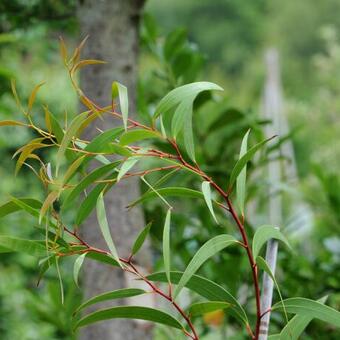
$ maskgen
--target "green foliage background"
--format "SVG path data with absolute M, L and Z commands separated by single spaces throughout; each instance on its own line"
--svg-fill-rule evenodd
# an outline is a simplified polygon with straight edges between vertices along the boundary
M 340 262 L 339 239 L 340 205 L 340 181 L 338 171 L 340 161 L 338 132 L 340 127 L 339 89 L 340 43 L 338 36 L 340 31 L 339 2 L 335 0 L 315 1 L 304 0 L 272 1 L 211 1 L 207 0 L 165 1 L 149 0 L 146 10 L 155 20 L 147 16 L 141 31 L 142 51 L 140 66 L 139 107 L 142 119 L 148 119 L 148 111 L 169 90 L 175 86 L 197 80 L 213 81 L 225 87 L 226 95 L 222 101 L 206 103 L 203 96 L 197 103 L 196 133 L 200 142 L 197 146 L 198 159 L 220 183 L 224 183 L 237 155 L 242 136 L 250 126 L 253 130 L 252 143 L 262 138 L 262 125 L 260 105 L 264 78 L 263 55 L 265 48 L 275 46 L 280 51 L 284 92 L 286 96 L 286 109 L 291 125 L 300 179 L 299 198 L 308 203 L 313 211 L 312 229 L 302 235 L 295 231 L 291 236 L 295 250 L 294 255 L 280 251 L 278 277 L 284 296 L 304 296 L 316 299 L 330 292 L 329 304 L 339 310 Z M 59 56 L 57 38 L 61 33 L 72 44 L 78 43 L 77 24 L 73 18 L 75 7 L 73 1 L 1 1 L 0 8 L 0 119 L 17 119 L 19 115 L 10 91 L 10 78 L 16 78 L 19 95 L 23 99 L 27 98 L 34 85 L 43 80 L 47 81 L 38 96 L 35 114 L 38 120 L 43 115 L 38 103 L 48 103 L 51 111 L 62 117 L 66 111 L 70 117 L 76 112 L 76 96 L 72 94 Z M 0 311 L 0 331 L 4 339 L 72 339 L 69 321 L 73 306 L 79 303 L 80 293 L 71 281 L 66 282 L 66 306 L 60 306 L 56 273 L 51 272 L 37 289 L 36 261 L 23 255 L 0 254 Z M 176 233 L 172 235 L 175 256 L 174 261 L 179 269 L 187 263 L 199 246 L 216 232 L 204 206 L 189 201 L 177 209 L 187 213 L 174 216 Z M 1 203 L 6 202 L 10 195 L 41 197 L 42 193 L 32 172 L 24 168 L 17 178 L 13 180 L 15 162 L 11 160 L 12 153 L 32 136 L 15 128 L 2 128 L 0 134 Z M 238 295 L 240 279 L 248 280 L 242 273 L 247 265 L 237 251 L 222 256 L 203 268 L 201 273 L 221 283 L 228 272 L 227 285 L 233 294 Z M 1 232 L 34 237 L 32 222 L 26 215 L 18 213 L 0 220 Z M 340 332 L 314 321 L 305 334 L 305 339 L 337 339 Z M 158 203 L 150 203 L 145 206 L 146 216 L 156 222 L 164 219 L 164 212 Z M 249 202 L 257 195 L 265 196 L 265 184 L 250 180 Z M 158 52 L 159 46 L 164 49 L 176 35 L 180 39 L 165 60 Z M 208 338 L 225 331 L 203 324 Z M 162 232 L 153 231 L 154 245 L 158 248 Z M 297 200 L 297 194 L 287 191 L 284 201 Z M 231 319 L 235 339 L 243 337 Z M 173 180 L 187 185 L 186 178 L 177 178 Z M 274 318 L 273 326 L 281 324 L 283 320 Z M 231 267 L 241 268 L 238 272 L 228 271 Z M 67 262 L 62 271 L 71 271 Z M 294 218 L 287 213 L 287 224 Z M 296 219 L 294 226 L 298 228 L 300 222 Z

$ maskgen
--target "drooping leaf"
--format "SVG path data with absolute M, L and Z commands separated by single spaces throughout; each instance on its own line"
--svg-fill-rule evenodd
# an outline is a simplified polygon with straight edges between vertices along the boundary
M 169 326 L 179 329 L 184 329 L 180 322 L 170 315 L 162 311 L 155 309 L 147 307 L 135 306 L 125 306 L 123 307 L 114 307 L 97 311 L 88 315 L 87 315 L 77 322 L 76 328 L 82 327 L 96 322 L 105 320 L 118 318 L 137 319 L 151 321 L 157 323 L 163 324 Z
M 126 145 L 139 141 L 146 139 L 155 138 L 161 138 L 160 134 L 155 131 L 148 130 L 142 129 L 134 129 L 136 130 L 131 130 L 124 133 L 120 138 L 120 144 L 122 145 Z
M 165 270 L 168 280 L 169 284 L 171 282 L 170 279 L 171 262 L 170 247 L 170 231 L 171 213 L 171 209 L 168 209 L 164 225 L 163 236 L 163 254 L 164 266 Z
M 312 317 L 304 315 L 299 315 L 299 314 L 294 316 L 282 330 L 279 334 L 271 335 L 267 338 L 270 340 L 298 340 L 303 332 L 309 324 L 313 319 Z M 324 304 L 327 298 L 327 296 L 323 297 L 317 301 L 323 304 Z
M 206 302 L 201 302 L 192 304 L 189 309 L 189 314 L 193 317 L 203 315 L 207 313 L 213 312 L 217 310 L 221 310 L 226 309 L 231 307 L 231 304 L 229 303 L 218 301 L 210 301 Z
M 241 171 L 237 177 L 236 182 L 236 192 L 238 205 L 242 215 L 244 214 L 244 208 L 246 192 L 246 173 L 247 165 L 246 163 L 244 167 Z M 250 131 L 251 130 L 248 130 L 244 137 L 242 141 L 240 150 L 239 159 L 240 159 L 247 153 L 248 138 Z
M 101 178 L 105 175 L 115 170 L 116 168 L 120 163 L 120 161 L 117 161 L 97 168 L 90 173 L 81 180 L 72 190 L 68 195 L 62 205 L 65 208 L 70 206 L 74 201 L 86 188 L 97 180 Z
M 304 298 L 299 297 L 295 298 L 289 298 L 279 302 L 275 304 L 272 308 L 273 311 L 278 310 L 285 310 L 289 313 L 297 314 L 303 316 L 318 319 L 334 326 L 340 329 L 340 312 L 334 309 L 319 302 Z
M 232 171 L 230 178 L 229 184 L 229 188 L 232 188 L 233 185 L 240 173 L 246 165 L 249 162 L 256 152 L 274 137 L 271 137 L 271 138 L 264 140 L 250 148 L 236 163 Z
M 192 102 L 196 98 L 198 94 L 204 91 L 211 90 L 223 90 L 221 87 L 213 83 L 207 82 L 197 82 L 184 85 L 176 88 L 167 94 L 160 102 L 157 106 L 154 116 L 155 120 L 159 115 L 167 112 L 174 107 L 184 100 L 188 98 L 192 98 Z
M 132 249 L 131 254 L 134 255 L 139 251 L 143 244 L 146 238 L 149 233 L 152 224 L 151 222 L 147 224 L 139 234 L 133 245 Z
M 263 246 L 264 245 L 265 245 L 268 240 L 272 239 L 276 239 L 282 241 L 289 249 L 290 247 L 288 241 L 284 235 L 282 234 L 278 228 L 270 225 L 263 225 L 257 229 L 254 235 L 252 245 L 252 250 L 254 258 L 256 258 L 259 254 Z
M 282 294 L 274 274 L 268 264 L 265 260 L 265 259 L 260 256 L 257 256 L 256 259 L 256 263 L 257 267 L 267 273 L 274 283 L 275 286 L 279 295 L 280 301 L 283 302 Z M 284 312 L 286 320 L 287 324 L 288 322 L 288 317 L 286 311 L 284 307 Z
M 231 304 L 231 313 L 244 323 L 248 325 L 248 319 L 246 314 L 242 306 L 238 302 L 229 292 L 219 285 L 207 279 L 197 275 L 193 275 L 190 279 L 184 286 L 205 298 L 211 301 L 218 301 L 227 302 Z M 146 277 L 151 281 L 167 282 L 166 272 L 157 272 Z M 174 284 L 178 284 L 181 279 L 183 272 L 171 271 L 171 282 Z
M 191 114 L 192 110 L 193 110 L 192 106 L 193 104 L 191 100 L 190 99 L 184 101 L 179 104 L 176 110 L 172 119 L 171 128 L 172 136 L 176 138 L 178 134 L 183 128 L 186 120 L 188 119 L 192 119 Z
M 88 116 L 88 112 L 83 112 L 75 117 L 71 122 L 70 125 L 64 135 L 57 153 L 56 158 L 56 172 L 58 175 L 58 171 L 60 166 L 62 162 L 63 157 L 68 146 L 72 139 L 76 136 L 79 129 L 86 118 Z
M 33 106 L 37 92 L 39 91 L 40 87 L 44 85 L 45 83 L 46 82 L 42 82 L 40 83 L 34 87 L 34 88 L 30 95 L 28 103 L 28 112 L 30 112 Z
M 225 234 L 223 235 L 219 235 L 207 241 L 196 253 L 186 268 L 181 279 L 176 288 L 174 293 L 174 297 L 177 297 L 181 290 L 200 267 L 204 262 L 217 253 L 223 249 L 233 244 L 239 243 L 238 241 L 230 235 Z
M 35 257 L 41 257 L 46 256 L 46 252 L 47 252 L 45 247 L 41 241 L 33 240 L 29 240 L 2 235 L 0 235 L 0 246 L 14 252 L 20 252 L 28 254 Z
M 43 218 L 48 210 L 57 199 L 59 195 L 60 194 L 56 191 L 53 191 L 49 193 L 42 206 L 40 210 L 39 220 L 39 224 L 41 224 Z
M 117 178 L 117 182 L 120 181 L 121 178 L 137 163 L 140 158 L 138 157 L 130 157 L 123 163 L 119 171 Z
M 128 106 L 129 104 L 128 99 L 127 88 L 123 85 L 117 82 L 113 82 L 112 85 L 112 100 L 117 99 L 115 98 L 119 97 L 120 110 L 121 110 L 122 117 L 125 130 L 127 130 L 128 114 Z
M 146 291 L 142 289 L 132 288 L 125 288 L 117 290 L 116 290 L 104 293 L 91 298 L 83 303 L 76 309 L 75 313 L 77 313 L 81 310 L 87 307 L 95 304 L 100 302 L 130 297 L 141 295 L 147 293 Z
M 78 279 L 80 270 L 85 258 L 87 254 L 88 253 L 84 253 L 80 255 L 79 255 L 75 261 L 74 265 L 73 274 L 74 281 L 78 287 Z
M 59 265 L 59 257 L 55 257 L 55 261 L 57 273 L 58 278 L 60 287 L 61 301 L 62 306 L 64 303 L 64 289 L 63 284 L 62 277 Z
M 214 219 L 217 224 L 218 224 L 218 222 L 213 209 L 211 195 L 210 184 L 208 181 L 204 181 L 203 183 L 202 181 L 202 190 L 204 197 L 206 203 L 208 207 L 210 212 Z
M 101 192 L 98 197 L 96 206 L 98 222 L 105 241 L 114 259 L 121 265 L 117 251 L 112 238 L 111 235 L 109 226 L 106 215 L 105 206 L 103 195 L 103 192 Z

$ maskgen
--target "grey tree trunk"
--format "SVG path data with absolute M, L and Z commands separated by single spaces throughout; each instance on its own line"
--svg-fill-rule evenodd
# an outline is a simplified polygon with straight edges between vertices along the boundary
M 109 64 L 91 66 L 83 69 L 80 80 L 82 89 L 86 95 L 100 105 L 109 105 L 111 101 L 111 87 L 112 81 L 116 80 L 127 86 L 129 94 L 130 117 L 134 115 L 136 108 L 136 95 L 138 52 L 138 35 L 139 19 L 144 0 L 79 0 L 77 14 L 79 19 L 82 39 L 89 34 L 89 38 L 82 53 L 82 59 L 96 59 L 105 60 Z M 139 195 L 139 184 L 138 179 L 132 178 L 128 181 L 123 181 L 112 189 L 106 196 L 106 207 L 112 235 L 121 256 L 128 256 L 133 242 L 144 223 L 142 211 L 138 208 L 127 213 L 126 208 L 127 204 Z M 115 320 L 95 324 L 86 328 L 81 334 L 81 340 L 120 340 L 151 339 L 151 329 L 149 324 L 142 324 L 126 320 Z M 127 283 L 126 278 L 122 272 L 89 260 L 86 265 L 84 284 L 85 296 L 90 297 L 106 291 L 126 287 Z M 96 217 L 93 213 L 82 227 L 84 237 L 91 245 L 106 248 L 104 241 L 98 227 Z M 97 127 L 103 130 L 114 127 L 118 123 L 113 117 L 106 117 L 103 121 L 99 120 L 85 133 L 87 138 L 91 138 L 98 133 Z M 151 257 L 147 248 L 138 257 L 138 264 L 146 268 L 150 267 Z M 119 301 L 123 303 L 128 301 Z

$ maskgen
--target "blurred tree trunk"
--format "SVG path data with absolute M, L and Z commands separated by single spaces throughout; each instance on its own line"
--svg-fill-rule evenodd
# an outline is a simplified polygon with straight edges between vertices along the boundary
M 81 38 L 90 35 L 82 54 L 83 59 L 96 59 L 105 60 L 109 64 L 90 66 L 83 69 L 80 80 L 82 89 L 86 95 L 101 106 L 108 105 L 111 101 L 111 87 L 112 81 L 116 80 L 127 86 L 129 94 L 130 110 L 129 114 L 133 116 L 136 110 L 136 97 L 139 19 L 144 0 L 79 0 L 77 14 L 80 22 Z M 133 242 L 142 226 L 144 218 L 140 209 L 134 209 L 127 214 L 126 209 L 127 204 L 139 195 L 139 184 L 138 179 L 132 178 L 114 187 L 106 196 L 106 207 L 112 235 L 121 256 L 128 256 Z M 120 340 L 151 339 L 151 330 L 149 325 L 126 320 L 113 320 L 92 325 L 83 330 L 80 339 L 87 340 Z M 87 263 L 84 281 L 85 297 L 93 296 L 106 291 L 126 287 L 126 279 L 122 272 L 89 260 Z M 92 245 L 107 248 L 98 227 L 95 213 L 82 226 L 83 236 Z M 86 138 L 91 138 L 98 133 L 97 127 L 103 130 L 114 127 L 117 123 L 122 124 L 111 117 L 106 117 L 103 121 L 99 119 L 86 133 Z M 145 267 L 150 267 L 150 255 L 148 249 L 138 257 L 139 264 Z

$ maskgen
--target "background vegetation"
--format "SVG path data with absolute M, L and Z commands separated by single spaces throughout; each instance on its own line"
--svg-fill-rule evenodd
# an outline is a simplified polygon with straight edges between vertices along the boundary
M 142 51 L 140 64 L 139 109 L 142 119 L 147 119 L 149 109 L 169 90 L 177 85 L 197 80 L 211 80 L 224 87 L 226 95 L 222 100 L 207 104 L 203 97 L 197 105 L 199 121 L 196 128 L 199 138 L 198 157 L 204 164 L 215 166 L 208 169 L 222 183 L 237 155 L 241 137 L 248 127 L 254 128 L 254 140 L 260 139 L 264 122 L 260 108 L 264 78 L 263 52 L 267 47 L 276 46 L 280 52 L 286 112 L 290 122 L 300 182 L 298 188 L 284 187 L 286 207 L 285 226 L 296 251 L 292 256 L 282 249 L 279 258 L 278 281 L 282 282 L 283 295 L 317 298 L 330 293 L 329 304 L 338 309 L 340 304 L 340 240 L 339 236 L 340 208 L 340 178 L 337 170 L 340 162 L 340 142 L 338 136 L 340 125 L 338 93 L 340 89 L 340 42 L 338 36 L 340 31 L 339 2 L 335 0 L 313 1 L 239 1 L 179 0 L 163 1 L 149 0 L 141 29 Z M 62 34 L 71 45 L 78 43 L 77 24 L 73 18 L 75 7 L 73 1 L 16 1 L 1 1 L 0 9 L 0 119 L 13 119 L 19 116 L 10 89 L 10 79 L 15 77 L 20 97 L 24 100 L 39 81 L 47 81 L 37 99 L 38 103 L 48 103 L 50 110 L 61 116 L 66 114 L 71 117 L 76 111 L 77 99 L 70 86 L 60 58 L 57 37 Z M 37 289 L 36 261 L 32 258 L 16 254 L 0 254 L 0 331 L 4 339 L 71 339 L 70 316 L 80 297 L 79 291 L 71 281 L 66 282 L 66 304 L 61 308 L 56 273 L 50 272 Z M 1 129 L 0 140 L 1 203 L 8 201 L 9 195 L 41 197 L 42 193 L 30 170 L 24 168 L 16 180 L 12 179 L 15 163 L 11 159 L 14 151 L 29 139 L 28 132 L 14 128 Z M 184 265 L 202 243 L 214 232 L 211 219 L 197 203 L 180 207 L 188 213 L 176 215 L 176 234 L 172 235 L 176 256 L 174 260 L 179 268 Z M 25 215 L 18 213 L 0 219 L 1 233 L 32 235 L 31 220 Z M 230 266 L 246 267 L 246 263 L 236 254 L 224 255 L 225 268 L 221 268 L 222 258 L 201 269 L 207 276 L 221 282 Z M 337 339 L 340 332 L 314 321 L 307 330 L 305 339 Z M 300 216 L 292 216 L 289 203 L 292 199 L 309 203 L 312 213 L 311 223 L 301 229 Z M 159 205 L 154 203 L 144 206 L 149 219 L 164 221 L 164 212 Z M 249 202 L 259 194 L 265 195 L 265 183 L 252 181 Z M 223 330 L 208 320 L 202 325 L 211 339 Z M 238 295 L 240 288 L 234 284 L 240 280 L 231 271 L 226 283 L 233 294 Z M 162 234 L 154 232 L 153 237 L 156 250 Z M 44 117 L 37 108 L 36 117 Z M 70 270 L 67 262 L 61 270 Z M 282 321 L 274 319 L 274 327 Z M 265 214 L 265 206 L 258 215 Z

